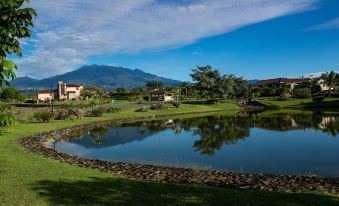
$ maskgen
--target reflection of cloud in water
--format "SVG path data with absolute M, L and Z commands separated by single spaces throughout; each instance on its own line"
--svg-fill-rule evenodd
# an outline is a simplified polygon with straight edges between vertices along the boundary
M 81 157 L 88 156 L 92 153 L 92 151 L 88 149 L 84 148 L 78 144 L 74 143 L 66 142 L 61 144 L 63 145 L 61 147 L 57 142 L 55 146 L 56 150 L 63 152 L 63 153 L 76 155 Z

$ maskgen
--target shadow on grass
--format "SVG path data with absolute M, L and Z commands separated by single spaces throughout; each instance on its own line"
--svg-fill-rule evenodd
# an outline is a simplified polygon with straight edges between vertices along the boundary
M 46 199 L 49 204 L 58 205 L 184 205 L 254 205 L 339 205 L 339 196 L 332 196 L 309 193 L 289 193 L 271 192 L 249 191 L 234 189 L 210 188 L 208 187 L 170 184 L 150 183 L 133 181 L 117 178 L 91 178 L 86 181 L 71 181 L 67 180 L 53 181 L 46 180 L 38 182 L 32 186 L 34 191 L 41 197 Z
M 339 100 L 333 100 L 331 101 L 314 102 L 311 102 L 303 103 L 300 105 L 304 108 L 323 108 L 327 110 L 338 110 L 339 106 Z

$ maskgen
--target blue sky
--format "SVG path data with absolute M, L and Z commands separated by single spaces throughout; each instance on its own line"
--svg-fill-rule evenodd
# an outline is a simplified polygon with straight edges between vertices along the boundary
M 42 78 L 70 71 L 87 64 L 99 64 L 138 68 L 162 76 L 180 80 L 190 80 L 191 69 L 198 65 L 211 65 L 225 74 L 235 74 L 250 79 L 259 79 L 286 76 L 295 77 L 331 70 L 339 70 L 339 0 L 217 0 L 213 1 L 203 0 L 182 0 L 178 1 L 162 0 L 103 0 L 95 4 L 91 1 L 69 0 L 49 1 L 37 0 L 32 2 L 32 6 L 37 8 L 39 14 L 32 39 L 23 41 L 25 51 L 24 58 L 17 61 L 19 65 L 19 76 L 30 76 L 36 78 Z

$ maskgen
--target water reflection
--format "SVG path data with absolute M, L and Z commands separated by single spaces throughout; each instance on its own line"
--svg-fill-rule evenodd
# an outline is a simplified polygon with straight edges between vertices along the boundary
M 193 146 L 195 150 L 202 154 L 213 155 L 216 151 L 221 149 L 225 145 L 236 144 L 239 140 L 243 140 L 250 136 L 251 128 L 259 128 L 267 130 L 278 131 L 283 132 L 293 130 L 304 130 L 311 127 L 314 131 L 321 131 L 335 137 L 339 131 L 339 116 L 329 115 L 324 115 L 320 113 L 302 114 L 289 114 L 285 113 L 270 115 L 251 113 L 240 113 L 234 116 L 213 116 L 184 119 L 157 120 L 153 121 L 138 122 L 125 124 L 118 128 L 111 128 L 101 127 L 90 130 L 88 133 L 92 141 L 74 141 L 88 148 L 93 147 L 97 148 L 108 147 L 124 144 L 134 141 L 140 141 L 152 135 L 168 129 L 173 130 L 175 134 L 179 134 L 183 131 L 190 131 L 195 136 L 199 136 L 198 140 L 194 141 Z

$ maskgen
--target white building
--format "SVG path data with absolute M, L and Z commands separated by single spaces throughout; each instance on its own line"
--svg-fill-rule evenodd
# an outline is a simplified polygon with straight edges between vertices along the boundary
M 55 99 L 63 100 L 68 99 L 66 100 L 76 99 L 80 99 L 83 90 L 83 86 L 82 85 L 72 84 L 67 84 L 63 82 L 59 81 L 57 84 L 57 89 L 55 90 L 47 90 L 39 91 L 37 94 L 37 99 L 41 101 L 43 101 Z

